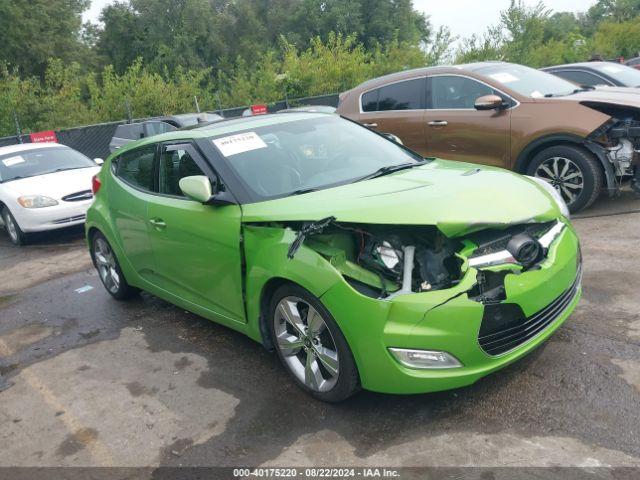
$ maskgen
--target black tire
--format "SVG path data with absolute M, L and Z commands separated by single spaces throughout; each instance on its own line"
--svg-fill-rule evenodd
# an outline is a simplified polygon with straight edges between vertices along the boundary
M 550 182 L 562 195 L 570 211 L 574 213 L 589 207 L 598 197 L 603 187 L 604 179 L 604 172 L 597 159 L 590 153 L 578 147 L 567 145 L 559 145 L 546 148 L 534 156 L 527 168 L 527 174 L 541 178 Z M 579 171 L 582 179 L 582 189 L 576 194 L 576 183 L 580 177 L 574 177 L 569 180 L 564 180 L 560 175 L 553 180 L 547 172 L 555 161 L 556 166 L 570 165 L 572 171 L 575 165 Z M 567 193 L 574 193 L 575 197 L 572 201 Z M 547 167 L 547 171 L 543 170 L 543 164 Z
M 139 289 L 129 285 L 121 269 L 117 258 L 106 237 L 101 232 L 97 232 L 92 236 L 91 247 L 91 254 L 92 260 L 98 272 L 100 279 L 108 293 L 114 298 L 120 301 L 127 300 L 135 296 L 139 293 Z
M 21 246 L 26 245 L 27 241 L 27 236 L 22 230 L 17 222 L 7 207 L 6 206 L 2 208 L 2 214 L 4 225 L 10 240 L 13 244 L 17 246 Z
M 284 367 L 299 387 L 314 397 L 322 401 L 334 403 L 343 401 L 356 393 L 360 390 L 360 384 L 358 370 L 350 348 L 340 329 L 330 313 L 315 296 L 300 286 L 293 284 L 285 284 L 278 288 L 274 293 L 270 301 L 268 315 L 269 329 L 275 349 Z M 331 388 L 326 391 L 318 391 L 311 388 L 297 377 L 290 365 L 286 360 L 278 341 L 276 330 L 276 310 L 281 301 L 292 297 L 297 297 L 312 306 L 322 319 L 336 348 L 339 364 L 337 379 Z M 299 355 L 306 355 L 301 349 Z M 289 358 L 296 357 L 289 354 Z M 318 359 L 318 366 L 322 363 Z

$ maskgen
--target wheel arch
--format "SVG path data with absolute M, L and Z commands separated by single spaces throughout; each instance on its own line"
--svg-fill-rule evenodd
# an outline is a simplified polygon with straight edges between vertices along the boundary
M 563 133 L 565 134 L 554 134 L 542 137 L 532 141 L 520 152 L 515 162 L 514 169 L 517 173 L 526 174 L 526 170 L 531 160 L 540 152 L 549 147 L 566 145 L 581 149 L 587 153 L 590 153 L 596 157 L 603 170 L 608 192 L 611 197 L 618 189 L 615 173 L 611 164 L 607 159 L 603 147 L 595 142 L 589 141 L 575 134 Z
M 268 323 L 268 315 L 271 299 L 279 287 L 288 284 L 302 286 L 291 280 L 283 277 L 272 277 L 263 285 L 260 296 L 259 309 L 259 316 L 258 320 L 259 324 L 259 328 L 263 345 L 268 351 L 272 351 L 275 348 Z

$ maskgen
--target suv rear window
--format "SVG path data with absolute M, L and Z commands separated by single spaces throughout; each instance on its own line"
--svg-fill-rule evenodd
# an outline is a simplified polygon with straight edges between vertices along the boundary
M 393 83 L 368 92 L 362 95 L 362 110 L 365 112 L 403 110 L 422 109 L 424 104 L 425 78 L 419 78 L 410 80 Z

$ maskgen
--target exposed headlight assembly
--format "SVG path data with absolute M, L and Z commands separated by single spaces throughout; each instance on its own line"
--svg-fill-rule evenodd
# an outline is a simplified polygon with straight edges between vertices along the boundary
M 58 203 L 56 200 L 49 197 L 38 195 L 24 195 L 26 196 L 21 196 L 16 200 L 22 207 L 27 208 L 41 208 L 53 206 L 57 205 Z
M 541 186 L 553 197 L 557 204 L 563 216 L 570 219 L 570 213 L 568 208 L 564 200 L 560 194 L 551 184 L 544 180 L 540 178 L 531 176 L 527 177 L 534 181 Z

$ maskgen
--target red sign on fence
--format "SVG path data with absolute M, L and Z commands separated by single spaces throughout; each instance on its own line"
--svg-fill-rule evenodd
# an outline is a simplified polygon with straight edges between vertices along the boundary
M 263 105 L 262 104 L 258 105 L 252 105 L 251 108 L 252 115 L 258 115 L 267 114 L 267 105 Z
M 36 143 L 53 142 L 57 143 L 57 137 L 55 131 L 47 131 L 32 133 L 30 135 L 30 140 L 32 143 Z

